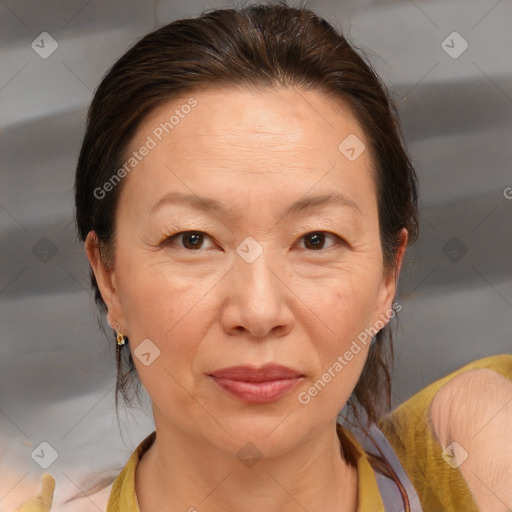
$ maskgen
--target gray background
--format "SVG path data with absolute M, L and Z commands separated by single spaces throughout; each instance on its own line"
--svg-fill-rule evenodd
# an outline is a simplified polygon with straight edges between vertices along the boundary
M 83 133 L 86 109 L 103 74 L 130 45 L 153 28 L 177 18 L 200 14 L 203 8 L 226 7 L 231 4 L 199 1 L 42 1 L 8 0 L 0 2 L 0 155 L 0 346 L 0 510 L 9 510 L 15 496 L 35 493 L 42 470 L 30 455 L 45 440 L 60 455 L 48 470 L 57 478 L 56 502 L 83 488 L 86 476 L 100 470 L 119 471 L 136 445 L 153 429 L 150 408 L 121 411 L 120 418 L 124 431 L 120 434 L 114 412 L 115 350 L 98 329 L 83 246 L 75 241 L 72 190 L 75 165 Z M 399 323 L 393 402 L 396 406 L 427 384 L 478 358 L 512 351 L 511 227 L 512 205 L 511 140 L 512 108 L 512 3 L 506 0 L 452 1 L 329 1 L 306 4 L 343 30 L 348 39 L 364 50 L 393 93 L 420 182 L 421 234 L 417 246 L 408 249 L 397 298 L 403 306 Z M 44 60 L 30 45 L 45 31 L 59 43 L 56 51 Z M 464 41 L 448 35 L 455 31 L 468 43 L 467 51 L 454 58 Z M 444 48 L 453 45 L 451 56 Z

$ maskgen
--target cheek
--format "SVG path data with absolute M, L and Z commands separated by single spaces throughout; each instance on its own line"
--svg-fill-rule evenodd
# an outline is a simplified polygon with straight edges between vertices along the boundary
M 193 308 L 198 287 L 192 286 L 190 280 L 167 268 L 163 268 L 149 264 L 147 257 L 140 255 L 131 259 L 126 258 L 119 266 L 119 287 L 123 313 L 129 330 L 133 337 L 140 339 L 153 337 L 161 343 L 164 339 L 165 333 L 170 333 L 185 323 L 187 312 Z
M 136 368 L 141 381 L 155 405 L 160 406 L 172 404 L 172 408 L 190 406 L 188 393 L 183 393 L 184 389 L 192 390 L 195 384 L 192 369 L 202 334 L 198 332 L 198 322 L 194 321 L 196 314 L 190 288 L 182 285 L 180 280 L 170 280 L 158 273 L 147 270 L 144 277 L 132 280 L 124 288 L 123 309 L 130 333 L 129 345 Z M 130 275 L 143 275 L 143 272 L 134 272 Z M 144 356 L 145 352 L 151 355 Z
M 309 337 L 314 343 L 313 351 L 318 359 L 316 366 L 317 372 L 306 393 L 312 398 L 318 397 L 318 414 L 329 401 L 329 408 L 335 409 L 344 405 L 357 383 L 367 358 L 371 336 L 365 329 L 369 329 L 376 298 L 376 283 L 377 275 L 358 273 L 348 273 L 342 278 L 326 282 L 321 292 L 310 298 L 311 309 L 318 317 L 313 316 L 309 326 Z M 324 335 L 319 336 L 319 328 Z
M 207 329 L 216 310 L 210 305 L 215 289 L 209 294 L 204 291 L 212 289 L 214 283 L 208 284 L 205 279 L 198 280 L 181 272 L 177 272 L 168 266 L 154 265 L 140 257 L 121 261 L 118 270 L 123 312 L 133 358 L 141 379 L 151 395 L 157 397 L 163 390 L 176 389 L 177 393 L 180 387 L 177 382 L 191 390 L 193 386 L 194 364 L 201 341 L 207 336 Z M 137 358 L 145 346 L 138 347 L 145 340 L 150 340 L 157 348 L 158 357 L 148 367 Z
M 377 275 L 372 275 L 369 270 L 365 272 L 347 272 L 338 277 L 325 280 L 322 287 L 310 298 L 312 309 L 324 323 L 330 347 L 336 349 L 341 349 L 366 328 L 370 326 L 372 315 L 376 305 L 378 285 Z

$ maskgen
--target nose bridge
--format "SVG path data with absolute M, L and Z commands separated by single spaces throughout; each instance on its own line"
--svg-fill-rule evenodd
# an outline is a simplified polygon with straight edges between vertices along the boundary
M 283 285 L 279 276 L 280 269 L 284 269 L 284 262 L 280 261 L 279 252 L 271 248 L 267 248 L 252 237 L 248 237 L 239 244 L 233 268 L 232 279 L 232 288 L 227 292 L 231 296 L 233 308 L 229 308 L 231 312 L 228 316 L 230 326 L 238 328 L 242 327 L 255 336 L 262 337 L 271 332 L 275 327 L 279 326 L 282 333 L 286 332 L 291 325 L 291 313 L 286 306 L 287 300 L 287 287 Z
M 293 305 L 291 303 L 293 293 L 282 276 L 286 269 L 286 253 L 275 232 L 271 230 L 263 231 L 267 225 L 261 216 L 252 223 L 252 235 L 248 234 L 236 245 L 229 280 L 224 291 L 227 307 L 223 310 L 222 321 L 224 329 L 232 334 L 244 333 L 261 340 L 266 339 L 274 333 L 280 337 L 287 335 L 293 327 L 294 323 Z
M 237 255 L 234 269 L 238 279 L 241 279 L 242 285 L 241 289 L 257 298 L 268 300 L 272 300 L 274 296 L 280 293 L 279 279 L 275 275 L 279 268 L 282 268 L 282 262 L 280 262 L 277 251 L 249 236 L 244 239 L 236 249 Z

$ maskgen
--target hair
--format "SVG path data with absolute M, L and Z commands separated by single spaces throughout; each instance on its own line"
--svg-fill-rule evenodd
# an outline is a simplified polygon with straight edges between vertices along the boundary
M 75 186 L 76 220 L 79 238 L 84 242 L 91 229 L 97 234 L 101 254 L 107 264 L 114 264 L 116 210 L 123 187 L 123 179 L 103 198 L 96 197 L 95 191 L 109 181 L 126 160 L 128 148 L 143 119 L 158 106 L 175 98 L 211 87 L 240 89 L 290 87 L 306 91 L 317 91 L 333 101 L 348 106 L 365 133 L 372 157 L 377 195 L 380 239 L 385 275 L 397 277 L 396 255 L 401 243 L 401 228 L 408 230 L 408 246 L 415 242 L 419 234 L 417 202 L 417 178 L 406 149 L 396 107 L 387 88 L 372 67 L 363 51 L 348 42 L 344 35 L 325 20 L 306 8 L 293 8 L 282 2 L 278 4 L 255 4 L 240 8 L 212 10 L 194 18 L 176 20 L 145 35 L 110 68 L 97 88 L 88 112 L 86 131 L 77 164 Z M 389 323 L 375 335 L 366 363 L 347 405 L 357 420 L 364 411 L 368 425 L 390 409 L 391 403 L 391 368 L 393 360 L 393 334 Z M 116 411 L 118 412 L 118 395 L 122 394 L 126 405 L 132 405 L 127 391 L 132 384 L 138 396 L 140 383 L 130 351 L 116 343 L 117 353 Z M 91 269 L 91 283 L 99 312 L 106 313 L 107 309 Z

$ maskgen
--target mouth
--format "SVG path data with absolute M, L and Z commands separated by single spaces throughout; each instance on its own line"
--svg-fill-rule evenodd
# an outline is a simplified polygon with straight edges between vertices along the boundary
M 260 368 L 256 368 L 248 366 L 235 366 L 216 371 L 209 375 L 220 388 L 229 395 L 247 403 L 259 404 L 270 403 L 282 397 L 287 394 L 299 384 L 303 380 L 304 375 L 297 371 L 281 365 L 270 364 Z

